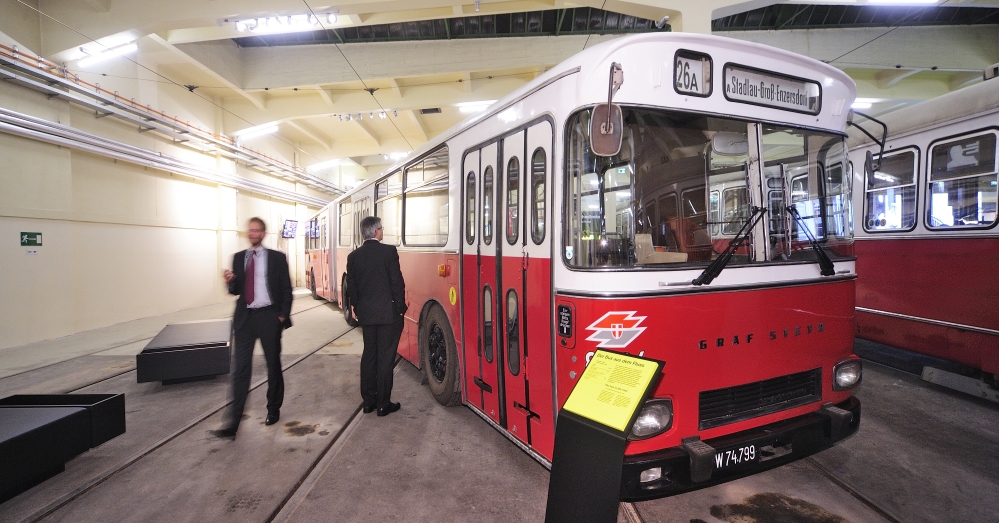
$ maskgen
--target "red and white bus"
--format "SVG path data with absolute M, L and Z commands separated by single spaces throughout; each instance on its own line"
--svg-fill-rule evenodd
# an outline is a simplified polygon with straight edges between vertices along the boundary
M 846 147 L 847 114 L 855 96 L 855 84 L 841 71 L 805 57 L 761 45 L 704 35 L 661 33 L 625 37 L 587 49 L 426 144 L 407 159 L 345 194 L 316 216 L 330 224 L 331 267 L 311 268 L 310 273 L 330 272 L 333 287 L 316 291 L 342 304 L 346 255 L 360 243 L 356 226 L 364 215 L 381 216 L 385 242 L 398 245 L 409 306 L 399 353 L 426 373 L 432 394 L 445 406 L 462 402 L 543 464 L 552 458 L 556 415 L 597 347 L 666 361 L 661 381 L 640 414 L 627 447 L 622 486 L 622 499 L 656 498 L 726 481 L 812 454 L 856 432 L 861 406 L 850 390 L 860 381 L 860 360 L 853 354 L 855 273 L 851 208 L 851 176 Z M 590 118 L 597 104 L 607 104 L 614 63 L 624 72 L 613 102 L 621 109 L 621 147 L 614 155 L 600 156 L 591 145 Z M 316 248 L 310 262 L 326 263 Z
M 990 80 L 884 115 L 889 134 L 880 168 L 868 175 L 857 171 L 855 202 L 858 218 L 856 252 L 858 256 L 857 337 L 955 362 L 981 372 L 984 381 L 995 386 L 999 368 L 999 317 L 994 310 L 999 291 L 999 232 L 997 228 L 997 204 L 999 120 L 999 81 Z M 855 165 L 861 165 L 868 150 L 876 152 L 874 145 L 860 135 L 850 142 Z

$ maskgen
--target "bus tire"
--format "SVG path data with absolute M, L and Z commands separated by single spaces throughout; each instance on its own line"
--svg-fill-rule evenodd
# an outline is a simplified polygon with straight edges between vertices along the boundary
M 420 340 L 422 359 L 422 365 L 432 394 L 438 403 L 444 406 L 451 406 L 458 405 L 461 400 L 459 373 L 459 363 L 454 335 L 448 317 L 440 306 L 435 305 L 429 311 L 420 329 Z
M 313 274 L 310 278 L 311 282 L 311 293 L 314 300 L 319 300 L 322 298 L 317 294 L 314 276 Z
M 342 309 L 346 323 L 351 327 L 355 327 L 359 324 L 356 318 L 352 316 L 350 312 L 351 306 L 346 281 L 344 278 L 341 289 L 342 289 L 342 300 L 343 304 Z

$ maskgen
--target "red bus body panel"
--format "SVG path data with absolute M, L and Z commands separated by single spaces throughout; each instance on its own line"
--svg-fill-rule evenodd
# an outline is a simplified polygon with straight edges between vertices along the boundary
M 838 403 L 849 399 L 851 391 L 832 391 L 832 365 L 853 356 L 854 308 L 854 280 L 736 292 L 723 292 L 626 299 L 600 299 L 557 296 L 556 305 L 571 304 L 575 311 L 573 335 L 575 348 L 556 347 L 559 406 L 563 404 L 585 365 L 588 352 L 596 350 L 597 342 L 586 339 L 597 331 L 586 328 L 610 311 L 634 312 L 633 318 L 645 317 L 637 326 L 646 328 L 626 348 L 614 350 L 665 361 L 662 379 L 651 397 L 672 399 L 674 407 L 674 426 L 661 435 L 628 444 L 626 454 L 635 454 L 681 445 L 681 439 L 695 435 L 708 439 L 813 412 L 823 403 Z M 741 385 L 822 367 L 822 400 L 818 402 L 701 431 L 698 427 L 699 392 Z

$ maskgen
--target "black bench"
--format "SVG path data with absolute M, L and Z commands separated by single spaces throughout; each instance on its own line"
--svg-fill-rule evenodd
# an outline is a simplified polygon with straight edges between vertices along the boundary
M 90 420 L 86 409 L 79 407 L 53 407 L 49 408 L 0 408 L 0 471 L 0 502 L 5 501 L 35 485 L 64 470 L 65 462 L 89 449 L 89 437 Z
M 230 355 L 231 321 L 227 319 L 171 324 L 164 327 L 146 346 L 136 357 L 137 383 L 160 381 L 165 385 L 203 379 L 210 379 L 217 375 L 229 373 L 230 367 Z
M 125 407 L 123 394 L 53 394 L 49 395 L 15 395 L 0 399 L 0 489 L 0 503 L 63 471 L 68 460 L 125 432 Z
M 0 409 L 7 408 L 27 408 L 78 407 L 86 409 L 88 426 L 87 435 L 87 448 L 94 448 L 113 438 L 125 433 L 125 405 L 124 394 L 47 394 L 15 395 L 0 399 Z

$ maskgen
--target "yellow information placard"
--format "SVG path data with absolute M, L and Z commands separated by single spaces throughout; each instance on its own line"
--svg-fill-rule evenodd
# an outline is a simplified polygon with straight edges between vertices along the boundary
M 627 430 L 628 425 L 651 383 L 656 377 L 661 367 L 660 362 L 612 352 L 597 350 L 580 377 L 579 381 L 568 397 L 563 409 L 623 432 Z

